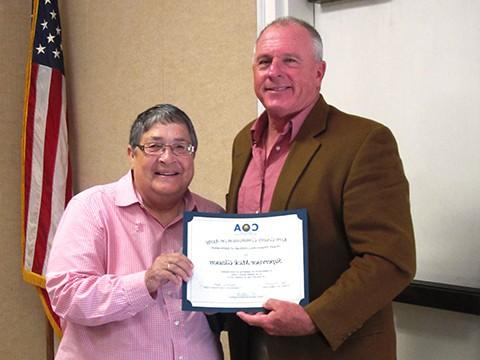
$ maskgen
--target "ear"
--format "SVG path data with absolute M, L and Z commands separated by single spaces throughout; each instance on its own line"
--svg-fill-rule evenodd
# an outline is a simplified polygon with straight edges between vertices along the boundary
M 127 152 L 130 165 L 131 170 L 132 170 L 135 157 L 134 150 L 131 146 L 132 145 L 128 145 Z
M 326 62 L 322 60 L 322 61 L 317 62 L 316 73 L 316 80 L 318 83 L 318 88 L 320 91 L 322 81 L 324 77 L 326 70 Z

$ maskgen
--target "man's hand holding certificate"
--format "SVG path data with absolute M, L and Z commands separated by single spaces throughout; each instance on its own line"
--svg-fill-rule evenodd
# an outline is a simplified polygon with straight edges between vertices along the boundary
M 183 310 L 190 310 L 222 312 L 251 311 L 262 310 L 263 303 L 271 298 L 303 304 L 308 302 L 306 232 L 306 210 L 293 211 L 254 215 L 212 214 L 190 212 L 184 215 L 184 253 L 194 264 L 193 276 L 189 282 L 183 284 Z

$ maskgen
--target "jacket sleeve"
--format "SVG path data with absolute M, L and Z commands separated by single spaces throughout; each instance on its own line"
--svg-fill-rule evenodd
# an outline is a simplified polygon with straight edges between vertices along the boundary
M 352 259 L 348 267 L 333 285 L 305 308 L 333 349 L 337 349 L 347 338 L 364 325 L 366 321 L 386 306 L 409 284 L 415 273 L 415 246 L 410 211 L 408 183 L 405 176 L 394 137 L 386 127 L 380 126 L 374 128 L 365 138 L 354 155 L 343 186 L 341 210 L 346 238 L 352 254 Z

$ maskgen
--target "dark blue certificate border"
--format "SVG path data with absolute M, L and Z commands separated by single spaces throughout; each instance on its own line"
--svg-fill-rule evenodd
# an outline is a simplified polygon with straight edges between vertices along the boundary
M 255 214 L 235 214 L 217 213 L 195 212 L 185 212 L 183 219 L 183 254 L 188 257 L 188 223 L 196 217 L 217 218 L 255 219 L 265 217 L 269 217 L 296 214 L 302 222 L 303 234 L 303 251 L 304 273 L 304 291 L 305 297 L 298 303 L 302 306 L 309 304 L 308 257 L 308 222 L 306 209 L 296 209 L 294 210 L 278 211 L 274 212 Z M 182 310 L 187 311 L 198 311 L 216 313 L 220 312 L 225 313 L 231 313 L 239 311 L 254 312 L 265 311 L 264 307 L 237 307 L 233 308 L 217 307 L 205 307 L 193 306 L 191 302 L 187 300 L 187 285 L 184 281 L 182 285 Z

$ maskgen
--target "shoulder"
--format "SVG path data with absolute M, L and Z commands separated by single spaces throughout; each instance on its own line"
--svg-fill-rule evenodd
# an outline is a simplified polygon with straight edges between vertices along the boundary
M 351 130 L 355 130 L 361 132 L 365 131 L 368 132 L 377 129 L 382 128 L 386 128 L 386 126 L 379 122 L 365 117 L 348 113 L 340 110 L 333 106 L 329 105 L 328 118 L 328 123 L 329 127 L 333 127 L 341 129 L 346 128 Z
M 77 194 L 72 197 L 67 206 L 67 208 L 70 207 L 83 208 L 92 210 L 105 207 L 109 204 L 115 204 L 115 198 L 116 190 L 118 182 L 108 184 L 96 185 L 86 189 Z
M 343 144 L 342 147 L 352 147 L 354 148 L 373 139 L 383 139 L 383 141 L 391 142 L 395 143 L 395 139 L 393 134 L 389 128 L 380 122 L 365 117 L 347 113 L 329 105 L 326 126 L 326 130 L 321 136 L 324 141 L 328 142 L 332 141 L 338 144 Z
M 89 200 L 100 197 L 112 195 L 115 191 L 115 185 L 118 183 L 114 183 L 105 184 L 99 185 L 95 185 L 82 191 L 74 196 L 72 199 L 81 200 Z

